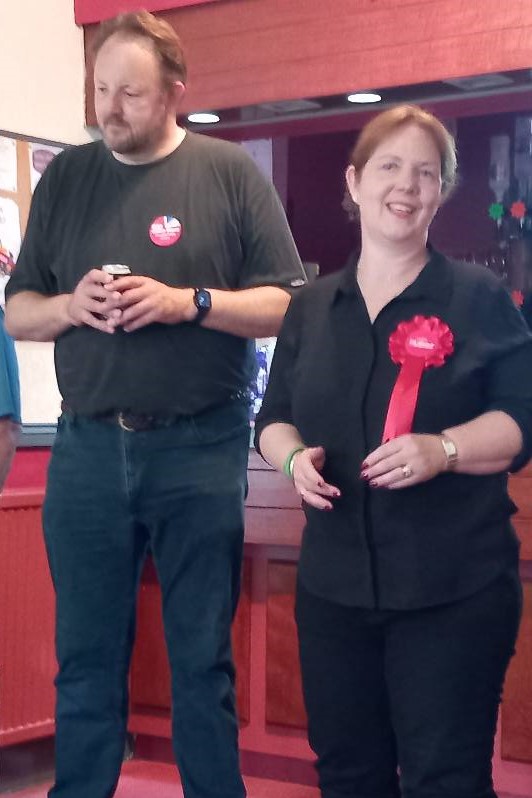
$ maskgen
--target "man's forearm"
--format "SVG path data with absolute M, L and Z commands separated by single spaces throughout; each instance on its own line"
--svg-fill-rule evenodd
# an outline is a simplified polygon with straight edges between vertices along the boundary
M 10 468 L 16 448 L 19 430 L 19 425 L 8 418 L 0 418 L 0 491 L 2 490 Z
M 277 336 L 290 301 L 290 295 L 281 288 L 270 286 L 265 286 L 238 291 L 226 291 L 214 289 L 210 289 L 212 300 L 212 307 L 210 311 L 202 322 L 203 327 L 213 329 L 247 338 Z
M 20 340 L 45 341 L 53 341 L 73 324 L 68 313 L 68 304 L 70 300 L 70 295 L 66 294 L 50 297 L 44 296 L 36 292 L 24 291 L 9 298 L 6 305 L 5 326 L 8 333 L 14 338 Z

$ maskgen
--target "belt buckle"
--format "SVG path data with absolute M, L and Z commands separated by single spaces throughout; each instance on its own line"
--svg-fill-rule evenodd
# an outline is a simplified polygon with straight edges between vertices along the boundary
M 117 419 L 118 424 L 121 429 L 128 432 L 132 432 L 135 431 L 134 427 L 129 426 L 126 422 L 125 419 L 125 415 L 121 410 L 118 414 Z

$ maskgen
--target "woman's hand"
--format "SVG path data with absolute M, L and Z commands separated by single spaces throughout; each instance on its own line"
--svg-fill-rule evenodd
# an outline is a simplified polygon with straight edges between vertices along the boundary
M 417 434 L 405 434 L 383 444 L 368 455 L 361 467 L 361 478 L 366 479 L 372 487 L 377 487 L 393 489 L 400 489 L 408 487 L 427 481 L 446 469 L 447 465 L 447 459 L 439 435 Z
M 325 482 L 320 473 L 325 463 L 325 451 L 323 447 L 308 447 L 296 453 L 293 460 L 293 476 L 295 488 L 305 503 L 317 509 L 324 510 L 333 510 L 333 505 L 331 499 L 337 498 L 341 495 L 338 488 Z

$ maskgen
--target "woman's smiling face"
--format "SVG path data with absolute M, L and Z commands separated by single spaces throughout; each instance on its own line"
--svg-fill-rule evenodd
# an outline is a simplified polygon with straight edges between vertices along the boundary
M 353 166 L 349 166 L 346 173 L 347 183 L 351 196 L 360 208 L 362 239 L 367 236 L 376 241 L 404 243 L 409 241 L 425 245 L 429 226 L 442 201 L 441 156 L 434 139 L 426 130 L 414 123 L 400 127 L 381 142 L 372 153 L 359 175 Z

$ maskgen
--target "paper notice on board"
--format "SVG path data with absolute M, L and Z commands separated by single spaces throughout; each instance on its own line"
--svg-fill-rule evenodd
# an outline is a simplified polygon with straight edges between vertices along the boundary
M 42 175 L 49 164 L 58 153 L 62 152 L 63 148 L 45 144 L 30 142 L 29 150 L 30 164 L 31 192 L 33 193 Z
M 17 189 L 17 159 L 16 140 L 11 138 L 0 136 L 0 190 L 16 193 Z
M 10 276 L 19 253 L 21 242 L 19 210 L 17 205 L 13 200 L 0 196 L 0 304 L 3 308 L 5 302 L 4 297 L 4 291 L 5 285 Z
M 22 414 L 22 423 L 27 424 L 56 424 L 61 411 L 61 399 L 56 380 L 54 362 L 54 344 L 49 342 L 17 341 L 15 345 L 18 359 L 20 379 Z

